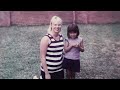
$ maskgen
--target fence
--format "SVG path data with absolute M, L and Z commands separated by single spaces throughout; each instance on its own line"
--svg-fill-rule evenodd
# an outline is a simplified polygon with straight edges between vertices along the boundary
M 100 24 L 115 23 L 119 23 L 120 21 L 120 11 L 0 11 L 0 26 L 4 26 L 19 25 L 34 25 L 49 24 L 49 22 L 51 18 L 53 15 L 57 15 L 61 17 L 64 21 L 63 20 L 63 24 L 66 24 L 74 22 L 81 24 Z

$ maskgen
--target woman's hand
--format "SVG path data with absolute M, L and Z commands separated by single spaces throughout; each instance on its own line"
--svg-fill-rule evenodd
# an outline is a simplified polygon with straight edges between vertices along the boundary
M 45 79 L 51 79 L 51 78 L 50 74 L 45 74 Z

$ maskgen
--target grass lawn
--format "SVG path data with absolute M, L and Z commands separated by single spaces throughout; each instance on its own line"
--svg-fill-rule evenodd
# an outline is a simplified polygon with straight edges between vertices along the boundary
M 18 26 L 4 27 L 0 27 L 0 79 L 32 79 L 34 75 L 39 75 L 40 73 L 39 69 L 40 63 L 39 54 L 39 46 L 40 40 L 46 33 L 48 26 L 46 25 L 44 26 Z M 114 24 L 100 25 L 96 25 L 90 24 L 92 25 L 79 25 L 81 36 L 82 36 L 84 40 L 85 52 L 81 54 L 81 73 L 77 73 L 76 79 L 111 79 L 115 78 L 116 79 L 120 78 L 120 74 L 119 76 L 120 70 L 120 60 L 119 62 L 120 56 L 120 29 L 120 24 Z M 66 30 L 68 25 L 63 25 L 61 34 L 62 33 L 65 38 L 66 36 Z

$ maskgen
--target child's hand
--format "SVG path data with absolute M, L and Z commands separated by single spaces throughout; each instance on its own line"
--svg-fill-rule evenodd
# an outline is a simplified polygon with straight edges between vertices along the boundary
M 78 42 L 75 46 L 75 47 L 79 47 L 79 46 Z
M 79 46 L 81 52 L 84 52 L 84 47 L 82 43 L 80 43 Z
M 78 43 L 74 43 L 73 46 L 74 47 L 79 47 L 79 44 Z
M 79 47 L 81 48 L 82 47 L 80 42 Z

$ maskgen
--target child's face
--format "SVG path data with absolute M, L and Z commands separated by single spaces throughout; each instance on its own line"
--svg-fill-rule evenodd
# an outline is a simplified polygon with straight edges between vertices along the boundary
M 77 37 L 77 33 L 75 32 L 70 32 L 69 35 L 71 39 L 75 39 Z
M 52 30 L 55 32 L 59 33 L 61 31 L 61 27 L 62 25 L 60 21 L 55 20 L 52 24 Z

